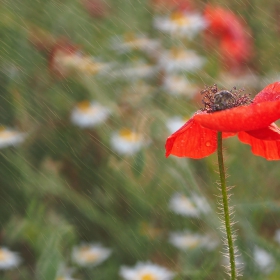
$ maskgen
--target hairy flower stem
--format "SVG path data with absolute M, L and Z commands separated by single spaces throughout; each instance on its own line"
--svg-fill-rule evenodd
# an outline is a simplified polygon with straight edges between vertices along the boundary
M 217 135 L 217 139 L 218 149 L 217 147 L 218 160 L 220 179 L 222 193 L 223 209 L 224 219 L 227 237 L 228 246 L 230 263 L 230 272 L 231 280 L 236 280 L 236 271 L 235 258 L 233 240 L 232 232 L 230 222 L 230 217 L 228 201 L 227 189 L 226 184 L 226 180 L 224 164 L 222 146 L 222 132 L 218 132 Z

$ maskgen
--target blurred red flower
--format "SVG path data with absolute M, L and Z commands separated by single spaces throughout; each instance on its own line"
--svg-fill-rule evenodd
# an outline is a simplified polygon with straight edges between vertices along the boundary
M 252 54 L 252 42 L 249 30 L 245 23 L 244 23 L 232 12 L 223 8 L 219 7 L 213 7 L 209 5 L 205 8 L 204 16 L 208 23 L 208 27 L 205 33 L 206 40 L 217 39 L 219 43 L 219 47 L 225 64 L 230 68 L 234 69 L 239 67 L 243 64 L 249 60 Z
M 200 110 L 176 132 L 169 136 L 166 142 L 166 156 L 173 155 L 180 157 L 188 157 L 197 159 L 205 157 L 216 151 L 217 147 L 217 131 L 223 132 L 223 139 L 237 134 L 240 141 L 250 145 L 253 154 L 264 157 L 268 160 L 280 160 L 280 129 L 273 122 L 280 118 L 280 82 L 276 82 L 267 86 L 259 93 L 255 97 L 250 105 L 236 107 L 210 113 Z
M 64 62 L 66 58 L 71 56 L 72 55 L 74 56 L 79 50 L 78 46 L 75 45 L 71 43 L 66 39 L 62 39 L 57 41 L 57 42 L 52 48 L 49 55 L 49 68 L 50 72 L 56 76 L 58 78 L 64 78 L 68 76 L 69 72 L 69 67 L 66 66 Z
M 109 6 L 102 0 L 82 0 L 82 3 L 84 7 L 87 11 L 91 17 L 96 18 L 102 18 L 107 16 L 108 14 Z

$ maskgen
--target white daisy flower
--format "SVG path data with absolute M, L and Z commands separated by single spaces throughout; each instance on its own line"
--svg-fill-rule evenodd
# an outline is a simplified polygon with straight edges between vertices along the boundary
M 141 150 L 141 148 L 145 146 L 147 144 L 144 140 L 144 138 L 142 134 L 132 131 L 128 129 L 122 129 L 118 132 L 115 132 L 112 137 L 111 140 L 111 145 L 114 150 L 118 153 L 122 155 L 132 155 L 136 153 Z
M 203 17 L 203 16 L 198 13 L 193 13 L 180 11 L 176 11 L 169 16 L 158 16 L 154 18 L 154 27 L 159 30 L 170 34 L 180 36 L 184 36 L 190 39 L 192 39 L 194 36 L 207 27 L 207 23 Z
M 112 251 L 109 249 L 103 247 L 99 244 L 82 244 L 82 245 L 74 247 L 72 253 L 72 260 L 77 264 L 81 266 L 96 266 L 98 265 L 107 259 L 110 255 Z
M 110 72 L 110 76 L 114 79 L 121 79 L 119 78 L 130 80 L 128 81 L 144 78 L 149 78 L 154 77 L 158 70 L 158 67 L 147 63 L 143 61 L 142 61 L 137 60 L 132 63 L 124 65 L 124 67 L 122 66 L 116 71 L 114 71 Z
M 117 36 L 113 38 L 112 43 L 113 49 L 121 53 L 124 53 L 129 52 L 135 50 L 139 50 L 150 55 L 155 55 L 158 51 L 160 47 L 160 43 L 158 40 L 147 38 L 146 36 L 142 35 L 137 35 L 133 33 L 127 33 L 122 36 Z
M 56 280 L 77 280 L 73 278 L 72 277 L 72 276 L 74 269 L 66 267 L 64 264 L 60 266 L 58 270 L 57 275 L 55 279 Z
M 205 62 L 205 58 L 202 57 L 196 54 L 196 52 L 192 50 L 187 50 L 183 49 L 173 48 L 174 49 L 164 51 L 161 56 L 159 60 L 159 64 L 161 68 L 170 73 L 171 72 L 182 71 L 193 72 L 198 70 L 203 66 Z
M 75 67 L 76 67 L 77 70 L 84 74 L 88 75 L 105 74 L 112 68 L 112 64 L 99 61 L 98 59 L 88 56 L 84 56 L 78 62 Z
M 199 89 L 196 85 L 191 83 L 186 77 L 178 75 L 166 75 L 163 81 L 163 89 L 168 93 L 172 95 L 182 95 L 187 96 L 191 99 L 199 90 Z
M 193 201 L 188 197 L 180 193 L 175 193 L 171 198 L 169 205 L 170 209 L 176 213 L 184 216 L 197 217 L 199 216 L 200 212 Z
M 193 194 L 189 197 L 181 193 L 175 193 L 172 197 L 169 203 L 169 206 L 171 210 L 178 214 L 185 216 L 195 217 L 199 217 L 201 213 L 206 213 L 210 211 L 211 209 L 205 198 L 197 195 Z
M 202 247 L 210 251 L 215 249 L 218 245 L 219 241 L 210 235 L 203 235 L 195 233 L 193 233 L 187 230 L 186 230 L 182 232 L 174 232 L 170 233 L 169 242 L 173 245 L 179 249 L 184 251 L 189 249 L 202 248 Z
M 166 268 L 149 262 L 143 263 L 145 262 L 139 262 L 134 266 L 136 267 L 131 268 L 126 266 L 122 266 L 120 270 L 120 276 L 125 280 L 171 280 L 174 278 L 175 274 Z
M 105 73 L 110 69 L 112 65 L 109 63 L 105 63 L 100 61 L 96 58 L 82 54 L 82 53 L 77 51 L 72 53 L 60 51 L 55 54 L 55 56 L 53 59 L 53 67 L 57 67 L 61 73 L 67 73 L 74 70 L 87 75 L 93 75 Z
M 190 197 L 193 202 L 194 202 L 196 206 L 200 211 L 200 212 L 205 214 L 206 213 L 210 212 L 211 211 L 211 207 L 210 206 L 205 198 L 206 197 L 203 197 L 193 193 Z
M 280 244 L 280 229 L 278 229 L 275 231 L 274 240 Z
M 8 249 L 4 247 L 0 247 L 0 270 L 6 270 L 11 269 L 16 267 L 20 264 L 21 260 L 21 259 L 18 255 L 18 253 L 13 252 Z
M 4 126 L 0 126 L 0 148 L 4 148 L 10 146 L 15 146 L 19 144 L 24 141 L 26 137 L 26 133 L 18 132 L 17 130 L 5 127 Z
M 263 249 L 259 247 L 255 246 L 253 253 L 253 257 L 257 267 L 259 268 L 259 270 L 266 274 L 268 274 L 273 271 L 273 270 L 275 266 L 275 261 L 273 257 L 266 251 Z
M 173 133 L 183 126 L 189 119 L 188 117 L 184 118 L 180 116 L 176 116 L 169 118 L 166 123 L 167 128 L 171 134 L 172 133 Z
M 110 114 L 110 110 L 107 108 L 96 102 L 84 101 L 82 101 L 77 104 L 74 108 L 71 114 L 71 121 L 76 125 L 83 128 L 92 127 L 104 122 L 108 117 Z

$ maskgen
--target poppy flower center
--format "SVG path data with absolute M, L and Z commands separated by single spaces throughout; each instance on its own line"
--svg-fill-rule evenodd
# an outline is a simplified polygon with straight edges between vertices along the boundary
M 202 96 L 203 94 L 202 102 L 204 106 L 205 107 L 200 110 L 208 112 L 206 113 L 212 113 L 218 111 L 229 109 L 235 107 L 246 105 L 248 105 L 253 102 L 252 101 L 249 96 L 249 94 L 243 94 L 242 96 L 241 92 L 245 89 L 241 89 L 237 90 L 234 86 L 232 90 L 221 90 L 219 91 L 216 84 L 215 84 L 212 86 L 205 87 L 205 89 L 201 91 Z

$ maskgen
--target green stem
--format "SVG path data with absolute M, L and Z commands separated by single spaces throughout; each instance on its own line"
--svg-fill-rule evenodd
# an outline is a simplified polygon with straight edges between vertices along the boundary
M 217 135 L 217 141 L 218 147 L 217 152 L 218 156 L 218 160 L 220 179 L 222 193 L 223 207 L 224 219 L 227 237 L 229 254 L 230 262 L 230 272 L 231 280 L 235 280 L 236 278 L 236 270 L 235 259 L 234 248 L 232 232 L 231 233 L 230 217 L 227 192 L 226 181 L 225 171 L 223 158 L 222 143 L 222 132 L 218 132 Z

